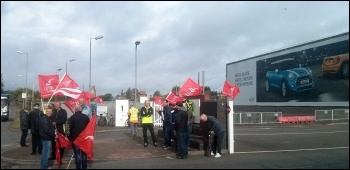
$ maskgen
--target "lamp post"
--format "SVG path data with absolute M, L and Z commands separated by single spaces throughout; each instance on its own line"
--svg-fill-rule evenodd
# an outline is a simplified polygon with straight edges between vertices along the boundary
M 57 76 L 57 72 L 63 70 L 59 68 L 59 69 L 56 70 L 56 74 Z
M 24 106 L 22 106 L 24 110 L 25 106 L 25 102 L 24 97 L 22 100 L 24 101 L 22 101 L 23 105 Z M 22 95 L 24 92 L 24 88 L 23 86 Z M 22 75 L 17 75 L 18 77 L 22 77 Z
M 94 38 L 90 38 L 90 61 L 89 76 L 89 93 L 91 89 L 91 40 L 94 39 L 96 40 L 101 39 L 104 37 L 102 36 L 98 36 Z
M 137 94 L 137 45 L 141 44 L 140 43 L 140 41 L 136 41 L 135 44 L 135 101 L 134 105 L 136 108 Z
M 69 59 L 71 60 L 66 60 L 66 75 L 67 73 L 67 63 L 68 61 L 71 62 L 75 61 L 75 59 Z M 58 69 L 58 71 L 59 71 L 59 70 Z M 57 73 L 56 72 L 56 74 L 57 74 Z
M 25 102 L 24 102 L 26 106 L 27 98 L 27 80 L 28 66 L 28 52 L 17 51 L 17 53 L 24 54 L 26 54 L 26 85 L 25 83 L 26 93 L 25 91 L 26 95 L 25 98 Z

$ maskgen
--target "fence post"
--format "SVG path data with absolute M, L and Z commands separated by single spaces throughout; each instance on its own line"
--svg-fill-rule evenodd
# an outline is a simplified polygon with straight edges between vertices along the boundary
M 242 124 L 242 120 L 241 119 L 242 119 L 241 114 L 240 112 L 239 114 L 240 118 L 240 124 Z
M 261 114 L 261 125 L 263 122 L 262 111 Z
M 333 112 L 335 110 L 331 110 L 332 112 L 332 121 L 334 119 Z

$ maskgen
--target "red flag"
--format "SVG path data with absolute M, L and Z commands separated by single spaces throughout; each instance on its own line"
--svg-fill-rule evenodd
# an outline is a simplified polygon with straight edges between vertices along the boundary
M 184 85 L 183 85 L 179 91 L 179 95 L 180 94 L 183 96 L 196 96 L 201 94 L 202 90 L 201 86 L 200 86 L 190 78 L 188 78 Z
M 52 95 L 56 88 L 59 82 L 59 76 L 57 75 L 38 75 L 39 85 L 41 98 L 48 98 Z
M 76 99 L 81 95 L 82 91 L 78 89 L 80 88 L 79 87 L 75 81 L 68 76 L 68 74 L 64 74 L 64 75 L 61 81 L 58 85 L 55 92 L 54 91 L 54 95 L 63 95 Z
M 235 98 L 240 92 L 240 91 L 239 87 L 236 86 L 232 84 L 227 81 L 225 81 L 223 88 L 222 95 L 225 96 L 232 97 L 230 98 Z
M 155 96 L 154 99 L 155 103 L 159 105 L 162 105 L 163 102 L 162 99 L 157 96 Z
M 65 148 L 72 149 L 72 146 L 70 141 L 67 137 L 62 134 L 58 132 L 57 131 L 57 135 L 60 146 L 60 148 Z
M 81 150 L 87 154 L 88 158 L 88 160 L 92 160 L 93 144 L 95 130 L 96 122 L 96 114 L 94 114 L 91 119 L 90 121 L 85 128 L 75 140 L 73 143 L 81 149 Z
M 95 101 L 100 104 L 104 104 L 104 102 L 102 98 L 98 97 L 97 98 L 96 96 Z
M 88 92 L 82 91 L 81 96 L 80 94 L 79 98 L 90 99 L 95 97 L 95 95 Z
M 56 143 L 55 141 L 56 145 L 56 151 L 55 156 L 56 154 L 56 159 L 58 167 L 59 170 L 60 168 L 60 158 L 61 160 L 60 155 L 60 147 L 59 140 L 56 139 Z
M 176 104 L 176 102 L 181 101 L 182 101 L 182 98 L 178 96 L 177 97 L 174 93 L 170 92 L 166 98 L 170 104 Z
M 74 113 L 75 111 L 75 106 L 79 104 L 78 99 L 68 98 L 70 99 L 66 100 L 64 104 Z

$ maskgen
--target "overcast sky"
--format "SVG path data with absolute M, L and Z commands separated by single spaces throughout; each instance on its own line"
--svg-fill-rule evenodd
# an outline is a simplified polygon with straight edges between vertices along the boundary
M 56 74 L 56 70 L 63 69 L 57 72 L 61 78 L 66 71 L 66 62 L 68 67 L 68 75 L 77 82 L 82 90 L 87 90 L 89 85 L 90 53 L 90 40 L 91 40 L 91 84 L 96 86 L 97 95 L 109 93 L 115 96 L 124 90 L 135 87 L 135 41 L 142 42 L 137 47 L 137 89 L 146 89 L 147 95 L 152 95 L 157 90 L 166 95 L 175 85 L 182 86 L 189 77 L 198 82 L 198 71 L 202 82 L 202 71 L 204 71 L 204 85 L 214 90 L 222 89 L 226 73 L 226 64 L 287 47 L 315 40 L 349 31 L 349 2 L 240 2 L 236 1 L 210 2 L 127 2 L 110 1 L 102 2 L 17 2 L 1 1 L 1 70 L 5 90 L 12 90 L 25 86 L 26 64 L 26 55 L 17 53 L 16 51 L 28 52 L 28 73 L 27 88 L 38 90 L 38 74 L 45 75 Z M 100 35 L 104 36 L 100 40 L 90 39 Z M 74 58 L 73 62 L 66 61 Z

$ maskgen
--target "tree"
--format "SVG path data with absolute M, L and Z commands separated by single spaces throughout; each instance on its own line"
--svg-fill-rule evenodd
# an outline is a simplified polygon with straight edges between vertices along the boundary
M 171 91 L 175 94 L 177 94 L 181 87 L 176 85 L 176 86 L 173 87 Z
M 103 101 L 111 101 L 112 99 L 112 94 L 110 93 L 106 93 L 106 94 L 98 96 L 99 97 L 103 99 Z
M 132 93 L 131 88 L 130 90 L 130 86 L 125 93 L 125 98 L 127 99 L 131 99 Z
M 205 86 L 204 89 L 204 94 L 208 94 L 211 95 L 211 88 L 209 86 Z
M 158 90 L 154 92 L 153 96 L 159 96 L 160 97 L 161 96 L 160 91 L 159 92 Z

